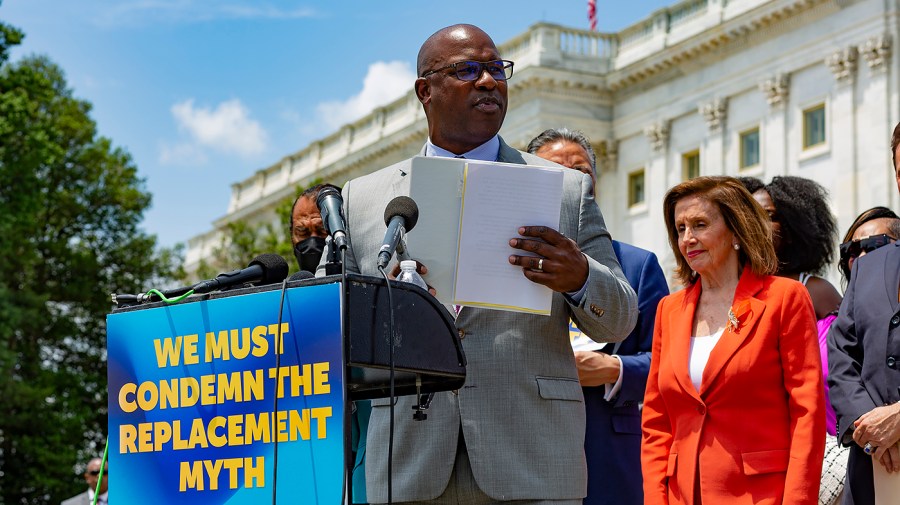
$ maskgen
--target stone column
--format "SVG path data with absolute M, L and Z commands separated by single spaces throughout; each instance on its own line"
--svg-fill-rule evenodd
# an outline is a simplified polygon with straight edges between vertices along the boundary
M 857 47 L 850 46 L 832 53 L 825 59 L 825 63 L 832 72 L 836 82 L 832 95 L 830 106 L 826 111 L 826 139 L 831 151 L 831 161 L 837 170 L 835 190 L 831 197 L 833 207 L 838 211 L 839 221 L 845 222 L 849 213 L 854 215 L 860 201 L 860 182 L 856 157 L 856 107 L 854 97 L 859 56 Z
M 595 153 L 595 162 L 596 168 L 594 176 L 594 180 L 596 191 L 597 201 L 601 208 L 608 229 L 614 237 L 622 232 L 622 227 L 628 225 L 628 199 L 627 192 L 618 191 L 623 180 L 627 182 L 627 174 L 618 172 L 617 156 L 618 152 L 618 144 L 617 140 L 610 138 L 596 143 L 591 143 Z
M 614 172 L 617 170 L 618 150 L 618 141 L 614 139 L 608 139 L 601 142 L 599 146 L 595 146 L 597 158 L 595 161 L 600 172 Z
M 644 128 L 644 133 L 651 148 L 649 152 L 645 167 L 645 195 L 648 214 L 652 216 L 661 216 L 664 197 L 669 188 L 680 181 L 680 167 L 677 179 L 672 179 L 668 162 L 668 145 L 670 129 L 670 121 L 662 120 L 649 125 Z M 670 273 L 672 268 L 665 268 L 666 260 L 673 264 L 666 234 L 663 230 L 663 233 L 654 233 L 648 248 L 658 253 L 660 261 L 664 264 L 664 272 Z
M 763 177 L 767 179 L 773 176 L 786 174 L 787 160 L 787 117 L 786 113 L 790 87 L 790 75 L 785 73 L 779 73 L 759 83 L 759 88 L 766 98 L 769 105 L 769 112 L 763 120 L 760 160 L 765 172 Z
M 896 183 L 890 165 L 890 136 L 893 130 L 888 104 L 891 103 L 889 81 L 892 41 L 890 34 L 885 33 L 868 39 L 860 48 L 869 76 L 868 84 L 864 89 L 860 89 L 862 108 L 857 111 L 858 139 L 859 144 L 857 155 L 859 161 L 858 174 L 858 184 L 859 206 L 855 214 L 876 205 L 886 205 L 894 209 L 890 204 L 897 201 Z
M 727 98 L 717 98 L 712 101 L 698 105 L 698 111 L 704 118 L 708 127 L 709 134 L 704 140 L 704 147 L 701 151 L 700 175 L 725 175 L 724 146 L 723 141 L 727 111 Z

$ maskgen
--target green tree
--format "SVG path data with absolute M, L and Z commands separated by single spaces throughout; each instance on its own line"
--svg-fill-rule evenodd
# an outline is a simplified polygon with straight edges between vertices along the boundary
M 308 182 L 306 187 L 300 186 L 296 187 L 293 195 L 285 198 L 277 203 L 274 211 L 278 219 L 278 226 L 268 222 L 261 231 L 242 221 L 228 223 L 224 228 L 219 245 L 213 250 L 212 257 L 200 261 L 195 272 L 189 275 L 182 270 L 182 281 L 188 283 L 201 279 L 213 278 L 220 272 L 228 271 L 245 266 L 256 256 L 263 253 L 274 253 L 283 256 L 289 265 L 289 275 L 299 271 L 299 266 L 294 258 L 290 227 L 294 200 L 307 188 L 324 182 L 319 176 Z
M 107 427 L 107 397 L 105 316 L 111 309 L 110 292 L 137 292 L 149 282 L 162 282 L 172 277 L 181 261 L 177 251 L 158 251 L 155 237 L 145 234 L 138 226 L 151 200 L 129 154 L 97 134 L 89 103 L 74 97 L 61 69 L 45 57 L 34 56 L 10 63 L 8 50 L 22 40 L 22 32 L 0 22 L 0 409 L 0 504 L 54 504 L 83 490 L 84 483 L 74 470 L 87 459 L 103 452 Z

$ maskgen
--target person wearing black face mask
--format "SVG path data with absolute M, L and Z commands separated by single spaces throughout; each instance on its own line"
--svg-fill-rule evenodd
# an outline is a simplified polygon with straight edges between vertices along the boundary
M 294 254 L 300 269 L 314 273 L 325 248 L 326 240 L 328 233 L 321 218 L 316 202 L 319 192 L 326 187 L 331 187 L 340 191 L 340 188 L 331 184 L 317 184 L 303 191 L 294 202 L 291 213 L 291 238 Z
M 331 184 L 316 184 L 302 192 L 293 203 L 291 214 L 291 239 L 295 257 L 301 270 L 315 273 L 326 244 L 326 239 L 329 235 L 316 203 L 320 191 L 328 187 L 341 191 L 341 188 Z M 364 471 L 368 422 L 372 408 L 369 400 L 354 402 L 353 418 L 351 422 L 351 446 L 354 456 L 352 504 L 367 504 Z

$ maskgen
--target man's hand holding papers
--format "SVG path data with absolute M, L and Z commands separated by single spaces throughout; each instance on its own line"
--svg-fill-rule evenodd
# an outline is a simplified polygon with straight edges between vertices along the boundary
M 519 234 L 524 237 L 533 237 L 539 240 L 524 238 L 513 238 L 508 242 L 511 247 L 536 254 L 537 256 L 509 255 L 509 264 L 522 266 L 525 277 L 533 282 L 544 285 L 556 292 L 569 293 L 581 290 L 588 278 L 588 262 L 575 241 L 546 226 L 525 226 L 518 229 Z

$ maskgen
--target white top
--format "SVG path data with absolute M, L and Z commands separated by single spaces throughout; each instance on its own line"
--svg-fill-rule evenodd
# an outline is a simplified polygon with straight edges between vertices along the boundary
M 709 359 L 711 352 L 723 334 L 724 328 L 712 335 L 691 338 L 691 344 L 689 360 L 689 369 L 691 380 L 699 393 L 703 372 Z

